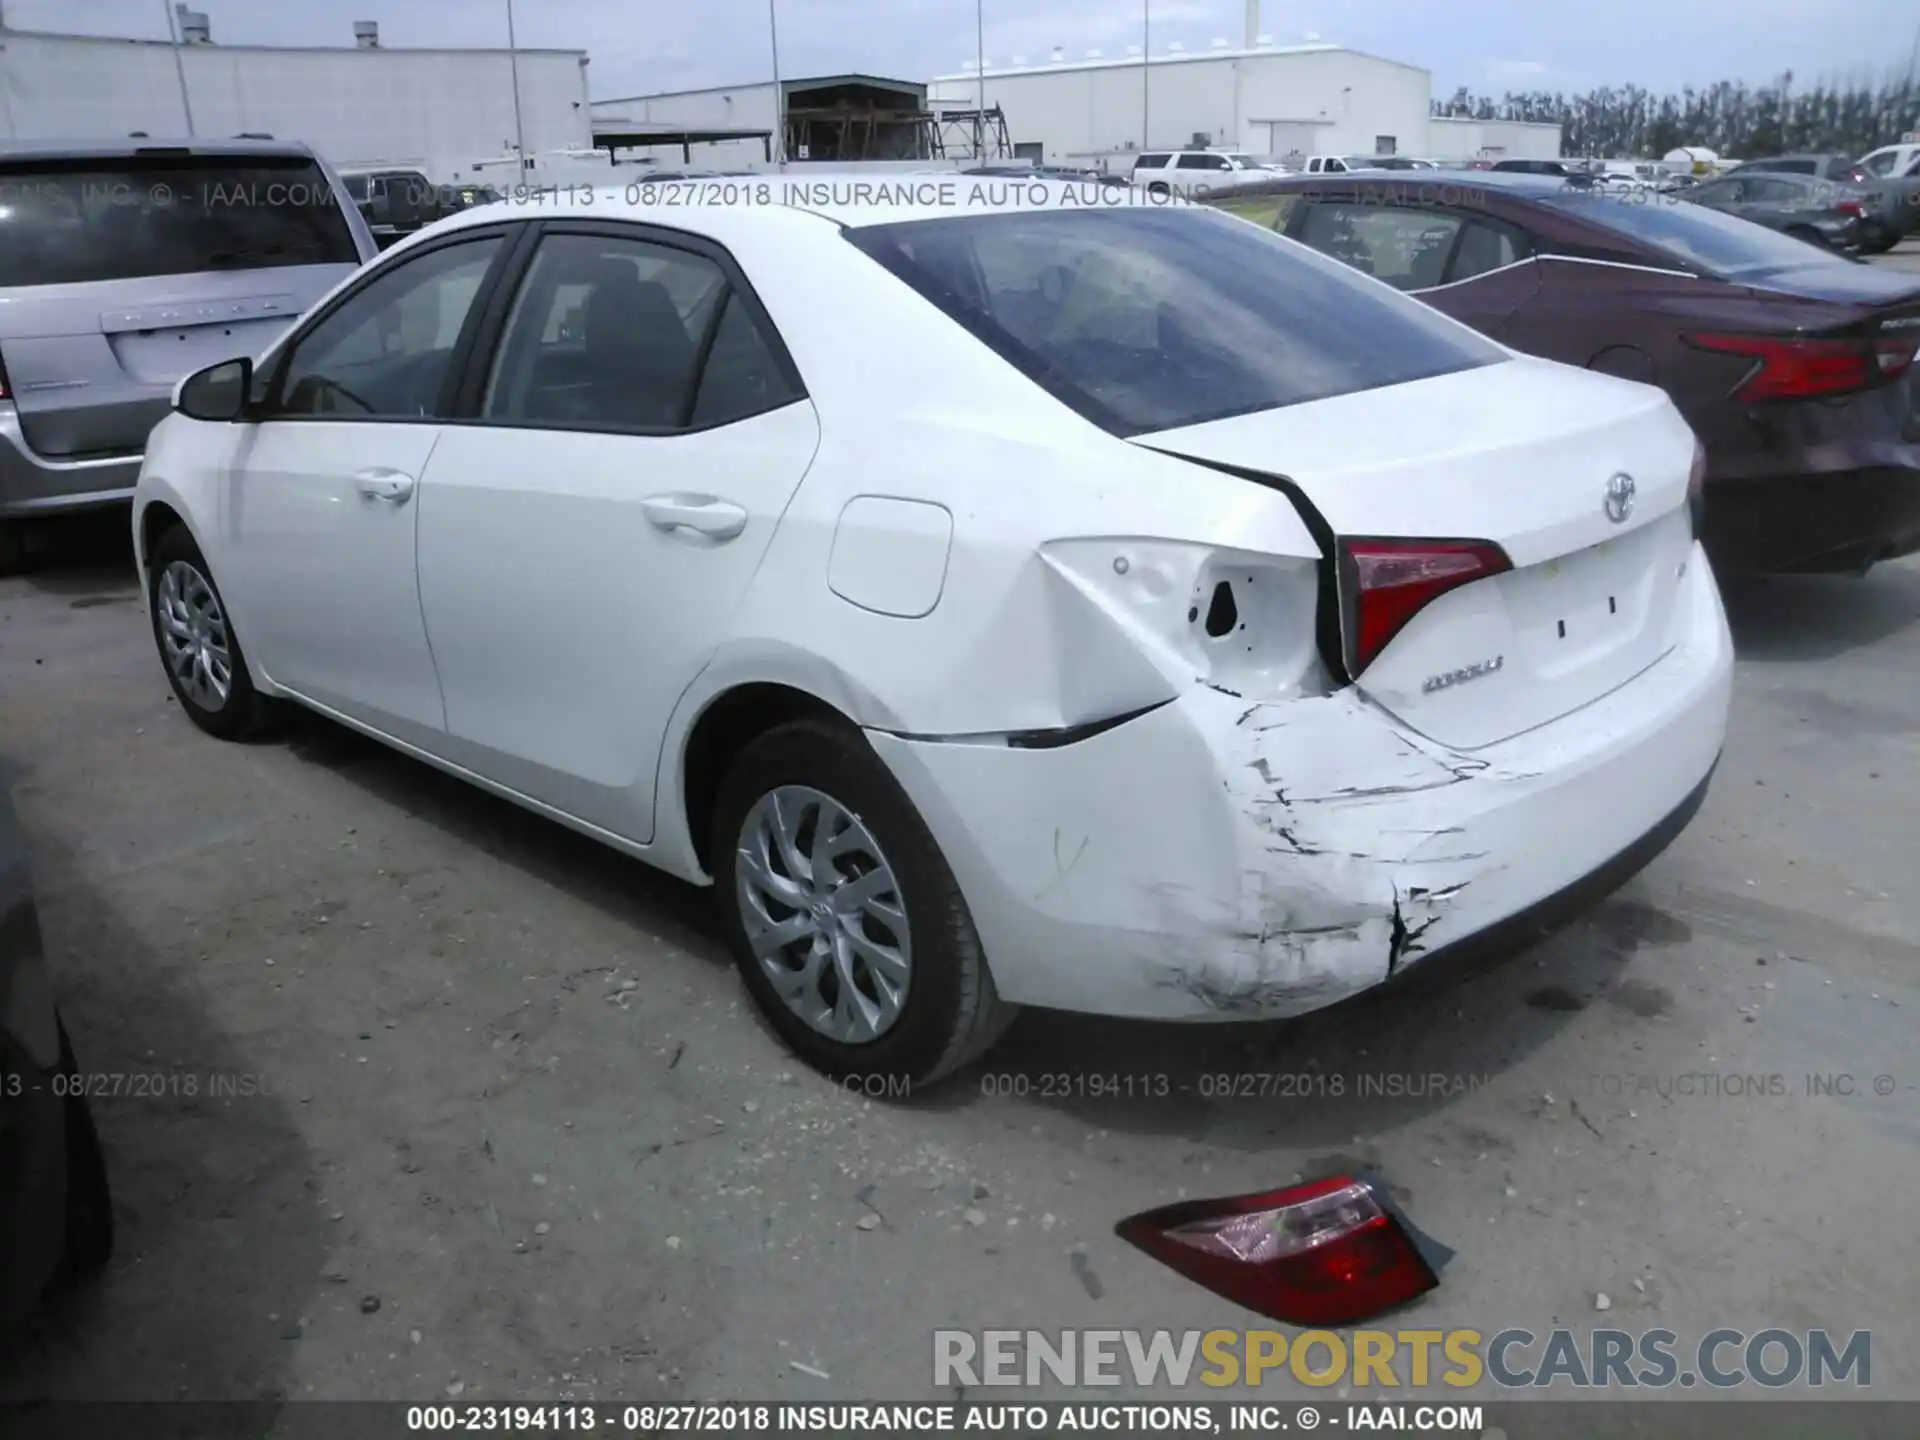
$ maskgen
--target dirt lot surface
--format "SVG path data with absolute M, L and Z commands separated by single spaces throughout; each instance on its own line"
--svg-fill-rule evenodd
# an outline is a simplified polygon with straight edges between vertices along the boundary
M 1406 1322 L 1431 1327 L 1667 1326 L 1689 1342 L 1715 1327 L 1874 1330 L 1874 1393 L 1920 1398 L 1920 1251 L 1910 1198 L 1920 1187 L 1920 890 L 1920 563 L 1884 567 L 1865 580 L 1777 580 L 1729 596 L 1741 653 L 1731 738 L 1706 810 L 1662 859 L 1587 920 L 1529 952 L 1293 1024 L 1180 1029 L 1028 1013 L 982 1068 L 907 1104 L 843 1092 L 789 1061 L 748 1010 L 697 893 L 345 731 L 311 720 L 273 744 L 225 746 L 194 731 L 168 696 L 117 527 L 76 529 L 43 568 L 0 584 L 0 750 L 32 847 L 48 948 L 109 1153 L 122 1245 L 98 1291 L 48 1316 L 0 1371 L 0 1397 L 925 1398 L 935 1327 L 1239 1326 L 1253 1321 L 1114 1239 L 1113 1222 L 1153 1203 L 1274 1186 L 1360 1162 L 1379 1168 L 1421 1226 L 1459 1251 L 1442 1285 Z

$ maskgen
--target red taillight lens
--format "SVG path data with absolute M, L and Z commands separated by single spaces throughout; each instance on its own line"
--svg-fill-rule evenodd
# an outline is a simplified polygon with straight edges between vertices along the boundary
M 1436 1270 L 1372 1184 L 1343 1177 L 1255 1195 L 1182 1203 L 1132 1217 L 1115 1228 L 1118 1236 L 1213 1292 L 1272 1319 L 1313 1328 L 1350 1325 L 1381 1314 L 1438 1287 Z
M 1837 202 L 1834 207 L 1835 212 L 1854 217 L 1865 217 L 1865 208 L 1857 201 L 1846 200 Z
M 1734 392 L 1735 398 L 1750 403 L 1837 396 L 1869 388 L 1898 376 L 1913 363 L 1915 348 L 1913 340 L 1802 339 L 1746 335 L 1692 334 L 1684 338 L 1695 348 L 1751 358 L 1756 364 Z
M 1498 545 L 1484 541 L 1420 540 L 1356 538 L 1340 540 L 1341 587 L 1347 616 L 1343 634 L 1348 675 L 1356 679 L 1421 610 L 1443 595 L 1472 582 L 1511 570 L 1511 561 Z

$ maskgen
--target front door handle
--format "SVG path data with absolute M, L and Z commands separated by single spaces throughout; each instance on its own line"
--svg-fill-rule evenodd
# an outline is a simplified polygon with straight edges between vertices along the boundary
M 746 528 L 749 516 L 744 508 L 710 495 L 676 493 L 651 496 L 642 501 L 642 509 L 648 521 L 663 531 L 688 530 L 719 541 L 736 537 Z
M 403 504 L 411 497 L 416 483 L 413 477 L 402 472 L 384 467 L 373 467 L 357 473 L 354 477 L 356 488 L 365 500 L 385 500 L 397 506 Z

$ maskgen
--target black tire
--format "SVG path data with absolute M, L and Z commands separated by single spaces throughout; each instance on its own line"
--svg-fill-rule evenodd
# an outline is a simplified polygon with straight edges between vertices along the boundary
M 1147 192 L 1150 197 L 1163 199 L 1169 198 L 1171 193 L 1169 187 L 1163 182 L 1153 182 L 1148 185 Z
M 226 604 L 203 556 L 185 527 L 174 525 L 163 532 L 156 541 L 148 560 L 148 596 L 150 619 L 159 656 L 176 699 L 189 718 L 205 732 L 223 740 L 244 741 L 264 733 L 278 716 L 279 706 L 256 691 L 243 653 L 229 621 L 224 625 L 231 678 L 225 699 L 209 705 L 183 684 L 170 662 L 161 617 L 161 589 L 168 568 L 177 563 L 187 566 L 204 579 L 224 620 Z
M 999 997 L 964 899 L 930 832 L 899 785 L 860 734 L 850 726 L 810 719 L 782 725 L 752 741 L 739 755 L 721 788 L 712 819 L 711 853 L 722 922 L 744 984 L 758 1008 L 786 1044 L 811 1066 L 837 1079 L 887 1081 L 873 1090 L 899 1099 L 952 1073 L 983 1054 L 1003 1033 L 1018 1011 Z M 753 953 L 736 886 L 742 828 L 760 799 L 781 786 L 804 786 L 830 797 L 867 827 L 894 872 L 911 941 L 911 970 L 898 1018 L 876 1038 L 862 1043 L 841 1042 L 816 1030 L 782 1000 Z
M 110 1191 L 102 1147 L 85 1097 L 76 1094 L 64 1100 L 67 1156 L 67 1218 L 58 1284 L 71 1285 L 85 1281 L 103 1270 L 113 1254 L 114 1230 Z M 70 1076 L 79 1073 L 70 1042 L 63 1024 L 60 1029 L 62 1072 Z
M 26 556 L 26 548 L 22 526 L 16 522 L 0 520 L 0 579 L 17 573 L 23 568 Z

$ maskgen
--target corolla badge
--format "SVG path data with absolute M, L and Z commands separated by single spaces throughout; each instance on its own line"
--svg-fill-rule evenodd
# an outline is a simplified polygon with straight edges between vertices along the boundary
M 1609 521 L 1615 524 L 1624 523 L 1631 515 L 1635 503 L 1636 487 L 1633 477 L 1625 473 L 1615 473 L 1607 482 L 1603 504 L 1604 511 Z
M 1501 655 L 1457 670 L 1445 672 L 1427 677 L 1422 686 L 1423 693 L 1430 694 L 1456 686 L 1501 671 L 1505 657 Z

